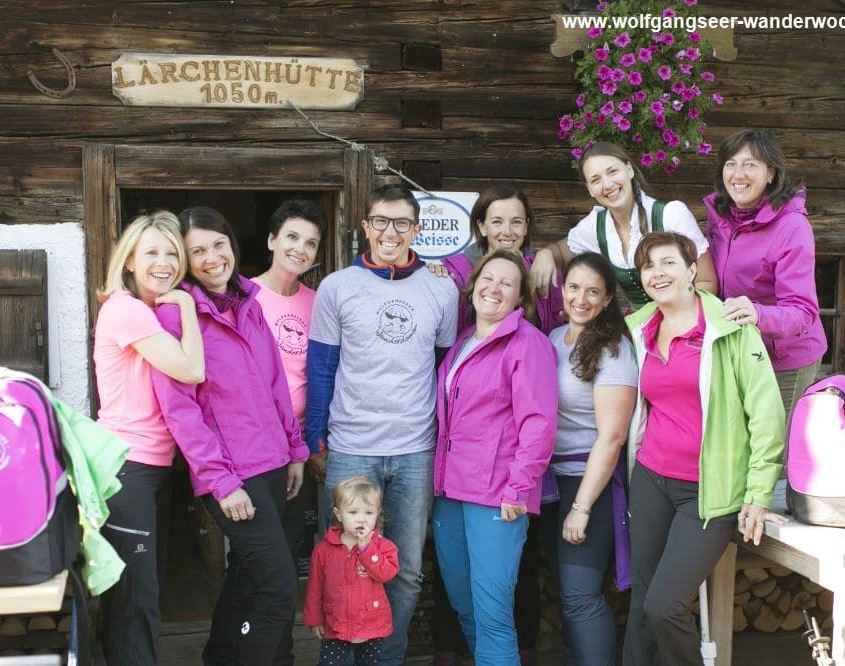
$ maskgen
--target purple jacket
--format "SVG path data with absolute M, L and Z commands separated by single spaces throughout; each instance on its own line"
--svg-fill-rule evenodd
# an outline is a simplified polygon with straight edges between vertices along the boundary
M 755 219 L 735 225 L 733 221 L 718 214 L 714 208 L 715 192 L 703 199 L 708 211 L 707 234 L 723 299 L 745 295 L 754 303 L 758 316 L 758 325 L 775 371 L 793 370 L 820 360 L 827 348 L 826 338 L 820 318 L 815 282 L 815 250 L 813 230 L 807 218 L 804 191 L 800 191 L 777 211 L 766 202 Z
M 502 502 L 525 505 L 530 512 L 539 513 L 541 488 L 539 481 L 549 462 L 554 445 L 557 421 L 557 390 L 556 353 L 549 339 L 522 317 L 522 309 L 517 309 L 502 321 L 498 328 L 469 354 L 454 374 L 447 400 L 445 387 L 446 377 L 464 341 L 474 332 L 475 326 L 465 330 L 439 366 L 437 412 L 439 428 L 434 468 L 434 495 L 498 508 Z
M 153 369 L 153 386 L 165 420 L 188 464 L 194 493 L 198 496 L 210 493 L 219 501 L 241 487 L 244 480 L 293 462 L 307 460 L 308 452 L 292 409 L 289 392 L 277 347 L 255 296 L 259 286 L 241 277 L 240 286 L 249 295 L 233 307 L 236 326 L 221 315 L 201 288 L 186 283 L 182 287 L 195 298 L 204 348 L 206 381 L 198 385 L 182 384 Z M 166 304 L 158 307 L 156 313 L 164 328 L 178 338 L 182 335 L 179 306 Z
M 565 323 L 562 313 L 563 307 L 562 290 L 562 276 L 560 270 L 556 268 L 558 287 L 549 284 L 549 295 L 544 299 L 535 294 L 534 304 L 540 330 L 547 335 L 554 329 Z M 457 286 L 460 290 L 468 283 L 471 272 L 477 260 L 468 249 L 467 252 L 447 257 L 442 262 L 454 277 Z M 473 307 L 471 303 L 461 295 L 459 300 L 458 331 L 460 332 L 472 324 Z M 529 271 L 537 254 L 530 254 L 524 257 L 525 266 Z

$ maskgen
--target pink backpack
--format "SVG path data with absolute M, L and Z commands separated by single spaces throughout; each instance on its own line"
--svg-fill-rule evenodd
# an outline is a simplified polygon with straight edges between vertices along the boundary
M 67 486 L 59 428 L 52 405 L 40 382 L 30 375 L 0 368 L 0 586 L 34 584 L 49 578 L 68 566 L 78 552 L 79 532 L 75 499 Z
M 810 385 L 794 405 L 788 441 L 787 464 L 787 503 L 794 517 L 799 521 L 811 524 L 838 527 L 845 527 L 845 430 L 845 375 L 834 375 Z

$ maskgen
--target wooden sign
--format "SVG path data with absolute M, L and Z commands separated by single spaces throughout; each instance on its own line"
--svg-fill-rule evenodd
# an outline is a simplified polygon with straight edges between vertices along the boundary
M 151 106 L 198 106 L 238 108 L 292 108 L 292 103 L 301 109 L 353 110 L 363 97 L 364 85 L 364 70 L 350 59 L 316 58 L 278 58 L 254 56 L 156 54 L 152 53 L 130 53 L 121 55 L 112 65 L 113 94 L 126 105 Z

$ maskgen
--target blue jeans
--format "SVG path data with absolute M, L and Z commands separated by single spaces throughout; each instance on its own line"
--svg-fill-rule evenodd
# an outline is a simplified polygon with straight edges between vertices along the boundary
M 435 500 L 432 517 L 433 534 L 439 567 L 450 602 L 457 613 L 468 644 L 475 658 L 475 666 L 519 666 L 520 660 L 513 614 L 514 594 L 521 555 L 527 532 L 528 516 L 524 515 L 514 521 L 506 522 L 500 519 L 501 507 L 491 507 L 439 497 Z
M 398 549 L 400 569 L 399 574 L 385 586 L 392 611 L 393 633 L 384 641 L 379 661 L 380 665 L 400 666 L 403 662 L 407 646 L 409 626 L 421 587 L 422 571 L 422 557 L 433 490 L 433 466 L 434 450 L 416 453 L 391 456 L 363 456 L 330 451 L 328 457 L 326 483 L 326 516 L 331 516 L 331 491 L 342 479 L 357 475 L 366 475 L 383 489 L 384 536 L 394 542 Z
M 582 482 L 582 476 L 556 476 L 561 501 L 543 506 L 542 516 L 545 547 L 552 565 L 556 565 L 564 633 L 564 664 L 611 666 L 615 665 L 616 625 L 613 615 L 604 597 L 602 587 L 613 549 L 614 541 L 612 505 L 609 483 L 593 504 L 586 530 L 586 539 L 581 545 L 573 545 L 562 539 L 562 526 Z

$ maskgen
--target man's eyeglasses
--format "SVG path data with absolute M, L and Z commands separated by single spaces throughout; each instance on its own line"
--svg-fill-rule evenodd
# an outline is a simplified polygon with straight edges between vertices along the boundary
M 392 223 L 394 230 L 398 233 L 406 233 L 416 224 L 415 220 L 408 218 L 391 218 L 383 216 L 369 216 L 367 219 L 372 228 L 377 231 L 384 231 Z

